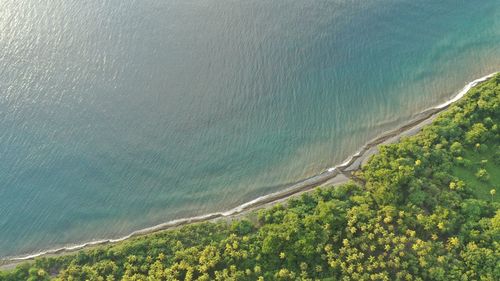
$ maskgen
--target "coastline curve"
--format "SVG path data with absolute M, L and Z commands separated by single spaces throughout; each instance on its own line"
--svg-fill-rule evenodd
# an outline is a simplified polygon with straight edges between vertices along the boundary
M 298 182 L 280 191 L 261 196 L 225 211 L 217 212 L 185 218 L 176 219 L 145 228 L 134 231 L 127 235 L 113 239 L 103 239 L 41 251 L 33 254 L 0 258 L 1 267 L 8 265 L 30 260 L 38 257 L 68 253 L 74 252 L 88 247 L 115 243 L 139 236 L 153 233 L 189 224 L 208 221 L 235 216 L 264 206 L 282 201 L 294 195 L 310 190 L 327 182 L 340 175 L 344 175 L 348 177 L 351 172 L 360 168 L 364 159 L 372 155 L 377 146 L 391 140 L 402 136 L 406 132 L 420 128 L 442 111 L 465 96 L 470 89 L 500 73 L 500 72 L 494 72 L 466 84 L 461 90 L 445 102 L 418 113 L 416 117 L 399 127 L 384 133 L 369 141 L 356 152 L 340 164 L 327 169 L 319 174 Z

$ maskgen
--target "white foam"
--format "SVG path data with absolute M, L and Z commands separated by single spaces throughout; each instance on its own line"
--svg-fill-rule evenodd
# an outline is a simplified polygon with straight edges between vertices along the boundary
M 469 83 L 451 99 L 433 108 L 440 109 L 442 109 L 459 100 L 472 88 L 478 84 L 487 80 L 491 78 L 497 74 L 499 72 L 495 72 L 475 80 Z

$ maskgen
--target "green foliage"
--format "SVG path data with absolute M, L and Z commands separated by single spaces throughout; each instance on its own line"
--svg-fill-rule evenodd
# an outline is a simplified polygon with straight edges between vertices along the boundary
M 476 176 L 480 181 L 487 182 L 489 179 L 489 175 L 487 171 L 485 171 L 487 170 L 482 168 L 478 170 L 475 175 L 476 175 Z
M 493 161 L 495 164 L 500 165 L 500 148 L 497 148 L 497 151 L 494 152 Z
M 468 143 L 472 144 L 477 143 L 482 143 L 486 138 L 488 131 L 486 127 L 481 123 L 477 123 L 472 126 L 472 127 L 466 134 L 465 139 Z
M 231 230 L 236 233 L 240 235 L 246 235 L 250 233 L 254 230 L 254 225 L 249 221 L 245 219 L 241 219 L 243 220 L 235 221 L 232 225 Z
M 500 75 L 473 89 L 461 100 L 444 112 L 430 125 L 414 136 L 402 139 L 399 143 L 380 147 L 380 151 L 356 175 L 360 182 L 316 190 L 259 212 L 256 220 L 243 219 L 230 222 L 200 223 L 136 238 L 113 245 L 84 250 L 72 255 L 37 259 L 32 263 L 21 264 L 14 270 L 0 273 L 0 280 L 265 280 L 500 280 L 500 204 L 494 190 L 500 186 L 499 148 L 500 96 Z
M 462 155 L 463 151 L 463 146 L 458 142 L 454 142 L 450 147 L 450 152 L 455 156 L 457 156 Z
M 479 198 L 486 200 L 491 200 L 490 189 L 500 187 L 500 163 L 495 161 L 495 151 L 498 151 L 498 146 L 493 145 L 490 143 L 487 150 L 482 151 L 476 150 L 471 147 L 464 150 L 462 161 L 454 161 L 457 163 L 452 168 L 452 175 L 466 183 L 467 189 L 475 194 Z M 458 164 L 459 162 L 468 163 L 465 165 Z M 497 197 L 493 200 L 500 202 L 499 198 Z M 482 169 L 481 173 L 478 172 Z

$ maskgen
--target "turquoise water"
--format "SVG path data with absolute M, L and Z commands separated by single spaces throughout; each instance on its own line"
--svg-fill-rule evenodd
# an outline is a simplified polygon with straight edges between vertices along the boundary
M 500 69 L 500 6 L 497 0 L 468 1 L 306 0 L 245 1 L 235 0 L 63 1 L 3 0 L 0 4 L 0 257 L 20 255 L 97 239 L 119 237 L 132 231 L 174 219 L 229 209 L 259 196 L 274 192 L 341 162 L 371 138 L 410 119 L 420 111 L 446 100 L 469 81 Z

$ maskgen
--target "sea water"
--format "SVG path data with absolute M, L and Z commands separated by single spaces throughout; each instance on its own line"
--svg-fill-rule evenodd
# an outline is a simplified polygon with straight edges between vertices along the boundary
M 0 257 L 16 256 L 99 239 L 120 237 L 133 231 L 171 220 L 226 210 L 263 195 L 278 191 L 342 162 L 366 142 L 381 133 L 402 125 L 424 109 L 444 102 L 470 81 L 500 69 L 500 6 L 497 0 L 468 1 L 464 0 L 420 1 L 388 0 L 272 0 L 106 0 L 1 0 L 0 5 Z

